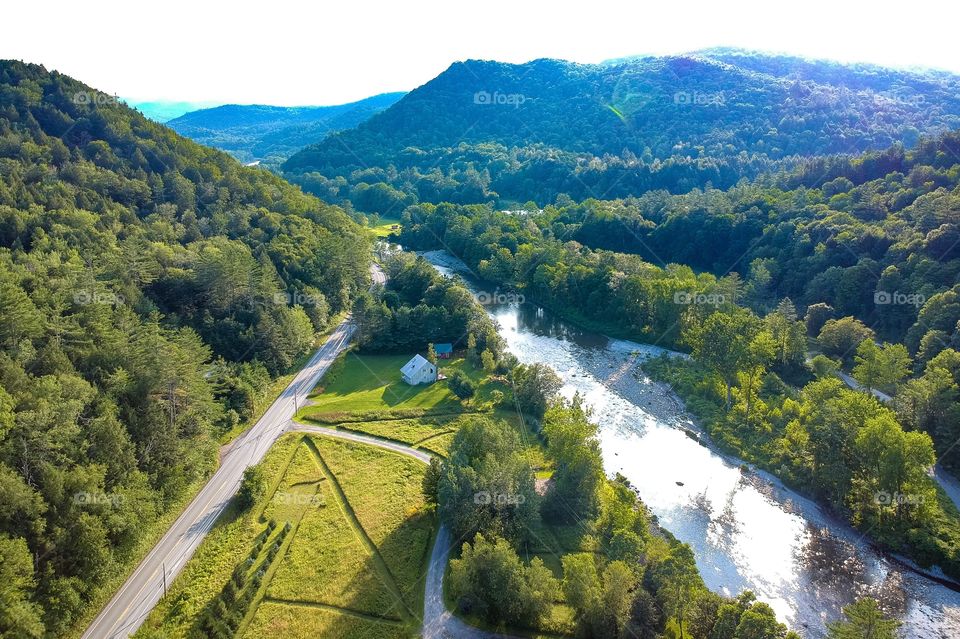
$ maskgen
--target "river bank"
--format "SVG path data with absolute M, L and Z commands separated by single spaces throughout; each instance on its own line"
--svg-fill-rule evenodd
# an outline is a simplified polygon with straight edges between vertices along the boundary
M 525 362 L 537 361 L 551 365 L 564 380 L 563 394 L 581 393 L 601 427 L 601 446 L 607 471 L 625 474 L 665 528 L 692 547 L 708 587 L 731 596 L 747 588 L 772 605 L 782 619 L 807 637 L 824 637 L 827 622 L 837 617 L 842 606 L 863 595 L 875 596 L 904 621 L 904 637 L 948 639 L 960 635 L 960 595 L 920 575 L 877 550 L 848 525 L 786 486 L 771 474 L 753 470 L 713 447 L 670 389 L 640 373 L 641 363 L 666 351 L 662 348 L 609 338 L 572 326 L 533 304 L 487 305 L 511 351 Z M 447 254 L 434 252 L 425 256 L 445 274 L 460 273 L 476 294 L 482 287 Z

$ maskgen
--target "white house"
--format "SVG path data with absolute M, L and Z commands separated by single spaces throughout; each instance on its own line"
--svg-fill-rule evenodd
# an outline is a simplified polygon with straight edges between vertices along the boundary
M 401 368 L 402 380 L 411 385 L 418 385 L 424 383 L 430 383 L 436 381 L 438 377 L 437 366 L 418 354 L 417 354 L 405 365 Z

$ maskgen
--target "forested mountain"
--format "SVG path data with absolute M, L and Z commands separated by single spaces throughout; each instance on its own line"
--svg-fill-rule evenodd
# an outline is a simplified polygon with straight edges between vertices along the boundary
M 166 123 L 177 132 L 202 144 L 226 151 L 243 162 L 259 160 L 269 164 L 278 164 L 298 150 L 321 140 L 329 133 L 352 128 L 395 103 L 404 96 L 404 92 L 382 94 L 351 103 L 333 106 L 288 107 L 261 105 L 226 105 L 189 112 Z
M 0 560 L 0 634 L 13 637 L 61 636 L 86 606 L 93 589 L 114 573 L 148 525 L 214 464 L 216 435 L 251 415 L 271 376 L 286 369 L 311 346 L 316 329 L 326 326 L 328 313 L 345 310 L 357 288 L 366 287 L 369 249 L 365 234 L 339 209 L 323 204 L 262 169 L 246 168 L 224 153 L 198 145 L 71 78 L 34 65 L 5 61 L 0 62 Z
M 560 192 L 578 199 L 622 197 L 657 188 L 680 194 L 708 184 L 721 189 L 804 156 L 882 149 L 899 141 L 911 147 L 920 135 L 960 126 L 960 77 L 943 73 L 897 71 L 869 66 L 836 64 L 726 50 L 716 50 L 675 57 L 649 57 L 599 65 L 584 65 L 545 59 L 519 65 L 473 60 L 457 63 L 386 110 L 354 129 L 336 134 L 292 156 L 282 167 L 288 176 L 309 191 L 335 203 L 349 199 L 362 210 L 398 209 L 415 202 L 552 202 Z

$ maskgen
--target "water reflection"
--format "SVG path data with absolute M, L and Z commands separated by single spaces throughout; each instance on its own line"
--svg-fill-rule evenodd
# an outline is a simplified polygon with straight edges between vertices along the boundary
M 823 513 L 817 505 L 783 487 L 771 475 L 743 470 L 738 460 L 726 458 L 695 441 L 682 429 L 694 427 L 677 400 L 663 387 L 645 378 L 635 364 L 663 351 L 656 347 L 608 338 L 576 328 L 531 303 L 487 306 L 509 348 L 521 361 L 549 363 L 564 380 L 564 394 L 581 393 L 601 426 L 600 438 L 606 471 L 625 474 L 664 526 L 693 549 L 705 581 L 711 589 L 733 596 L 747 587 L 770 604 L 791 627 L 809 637 L 824 637 L 828 621 L 838 618 L 841 607 L 868 593 L 902 615 L 904 637 L 948 639 L 960 637 L 960 594 L 888 563 L 844 523 Z M 440 252 L 426 255 L 445 274 L 453 274 L 457 261 Z M 463 281 L 476 292 L 480 287 L 466 276 Z

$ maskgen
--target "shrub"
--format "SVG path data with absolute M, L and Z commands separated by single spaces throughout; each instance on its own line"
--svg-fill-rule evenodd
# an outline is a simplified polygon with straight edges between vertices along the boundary
M 476 386 L 470 378 L 460 370 L 456 370 L 451 376 L 448 381 L 448 386 L 453 393 L 461 400 L 470 398 L 476 393 Z
M 266 495 L 266 482 L 262 468 L 258 465 L 246 468 L 237 497 L 239 506 L 243 510 L 247 510 Z

